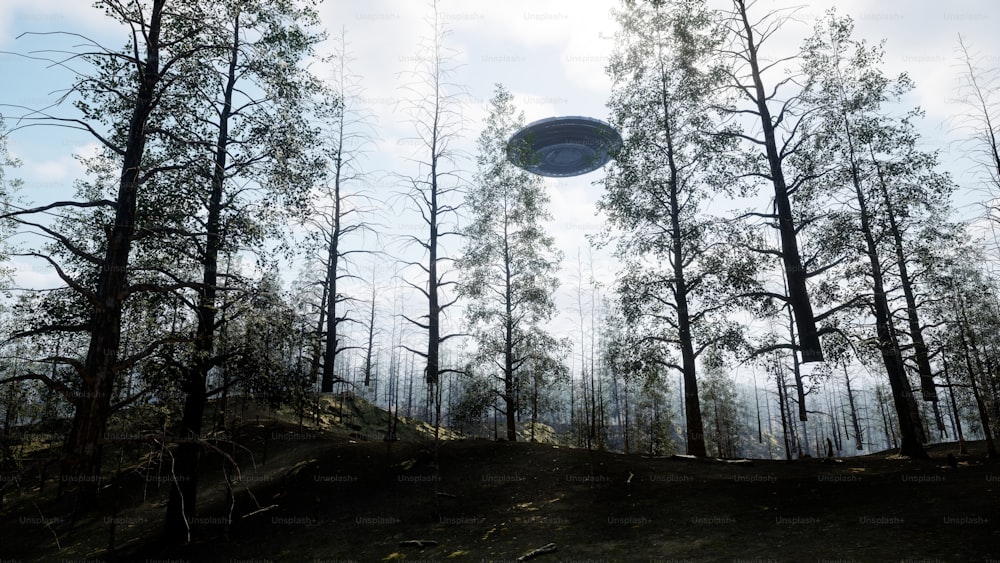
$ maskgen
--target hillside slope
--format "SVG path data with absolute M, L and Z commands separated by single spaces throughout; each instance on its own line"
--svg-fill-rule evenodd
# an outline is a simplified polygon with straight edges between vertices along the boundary
M 510 561 L 553 543 L 556 551 L 536 554 L 536 561 L 809 561 L 832 560 L 860 561 L 913 560 L 966 561 L 1000 560 L 1000 475 L 997 465 L 985 463 L 982 444 L 976 444 L 951 468 L 944 457 L 958 449 L 951 443 L 932 446 L 930 461 L 906 460 L 883 454 L 837 460 L 727 462 L 615 454 L 553 445 L 466 440 L 364 441 L 364 406 L 349 430 L 302 430 L 282 415 L 270 420 L 247 417 L 230 441 L 220 442 L 239 460 L 241 472 L 228 488 L 220 455 L 205 453 L 199 516 L 191 525 L 195 540 L 190 546 L 159 545 L 157 538 L 170 481 L 164 467 L 128 463 L 104 489 L 101 509 L 69 524 L 65 507 L 54 499 L 55 486 L 27 483 L 9 496 L 0 516 L 0 559 L 26 561 L 104 560 L 127 561 Z

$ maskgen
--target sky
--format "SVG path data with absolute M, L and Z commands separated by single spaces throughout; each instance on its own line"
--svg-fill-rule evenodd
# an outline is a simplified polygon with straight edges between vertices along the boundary
M 440 0 L 439 12 L 450 32 L 447 41 L 460 65 L 452 79 L 467 90 L 461 106 L 466 134 L 464 147 L 471 154 L 496 83 L 504 83 L 529 121 L 555 116 L 578 115 L 607 119 L 606 102 L 612 87 L 604 70 L 613 47 L 616 25 L 610 13 L 617 1 L 507 0 L 503 2 Z M 964 110 L 955 95 L 958 69 L 955 50 L 959 33 L 980 53 L 986 66 L 1000 67 L 1000 6 L 989 0 L 951 0 L 815 1 L 757 0 L 759 11 L 800 6 L 796 19 L 777 35 L 768 52 L 772 58 L 791 55 L 810 31 L 813 20 L 835 4 L 839 13 L 854 16 L 857 36 L 873 42 L 886 39 L 885 68 L 889 74 L 907 71 L 917 86 L 907 101 L 927 111 L 921 126 L 928 148 L 941 148 L 944 166 L 964 187 L 955 199 L 963 218 L 980 213 L 971 162 L 962 158 L 954 119 Z M 319 7 L 325 26 L 333 37 L 345 30 L 353 60 L 351 70 L 361 78 L 362 103 L 373 115 L 378 138 L 363 166 L 382 178 L 386 172 L 412 172 L 406 159 L 413 150 L 406 140 L 414 133 L 400 107 L 406 98 L 400 73 L 413 69 L 416 45 L 430 33 L 428 4 L 421 0 L 324 1 Z M 87 0 L 4 0 L 0 5 L 0 75 L 5 76 L 0 92 L 0 103 L 37 108 L 50 106 L 71 78 L 66 69 L 20 56 L 41 49 L 62 49 L 81 42 L 80 38 L 21 34 L 68 30 L 112 46 L 124 44 L 123 33 Z M 24 196 L 41 203 L 71 196 L 73 181 L 84 173 L 74 156 L 92 153 L 96 145 L 88 136 L 63 129 L 35 128 L 17 131 L 8 140 L 9 151 L 24 162 L 22 168 L 7 174 L 24 179 Z M 602 169 L 586 175 L 565 179 L 546 179 L 554 219 L 548 226 L 565 255 L 558 326 L 577 326 L 573 305 L 578 253 L 588 260 L 587 236 L 602 230 L 602 218 L 595 215 Z M 55 285 L 55 275 L 39 263 L 16 262 L 15 281 L 21 288 Z M 607 284 L 614 278 L 615 262 L 607 253 L 594 252 L 595 276 Z M 380 179 L 375 191 L 397 190 L 391 183 Z M 72 108 L 62 106 L 52 111 L 71 116 Z M 330 74 L 317 62 L 318 75 Z M 725 6 L 726 0 L 713 0 L 713 5 Z

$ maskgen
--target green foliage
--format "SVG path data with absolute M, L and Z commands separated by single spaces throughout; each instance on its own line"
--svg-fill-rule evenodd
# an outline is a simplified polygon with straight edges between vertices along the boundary
M 494 383 L 492 379 L 480 373 L 475 373 L 474 367 L 466 370 L 469 377 L 461 380 L 461 389 L 458 400 L 450 409 L 451 422 L 459 429 L 465 432 L 476 432 L 486 416 L 490 414 L 492 409 L 496 404 L 496 392 L 493 387 Z
M 477 173 L 474 188 L 467 193 L 466 202 L 471 221 L 464 231 L 467 242 L 458 265 L 462 272 L 460 294 L 469 299 L 467 317 L 477 341 L 481 361 L 499 368 L 499 377 L 510 384 L 532 366 L 555 366 L 560 362 L 555 340 L 545 332 L 544 324 L 556 313 L 552 295 L 560 283 L 556 275 L 561 256 L 551 236 L 545 233 L 542 223 L 550 218 L 547 208 L 549 200 L 540 178 L 514 166 L 507 160 L 507 139 L 523 125 L 523 114 L 516 114 L 511 94 L 498 84 L 485 129 L 478 140 Z M 505 397 L 509 407 L 516 407 L 515 397 Z M 545 368 L 535 373 L 553 373 L 560 370 Z
M 301 360 L 302 340 L 295 313 L 286 294 L 280 289 L 279 280 L 274 276 L 264 277 L 254 291 L 252 298 L 244 305 L 245 309 L 231 328 L 224 344 L 230 359 L 220 367 L 233 373 L 233 378 L 241 382 L 240 388 L 254 397 L 274 408 L 284 405 L 295 405 L 311 388 L 313 382 L 309 380 L 307 366 Z
M 812 248 L 818 261 L 839 264 L 813 280 L 824 290 L 816 293 L 822 301 L 834 307 L 864 295 L 859 305 L 872 302 L 873 259 L 878 265 L 890 304 L 897 301 L 913 320 L 906 329 L 894 327 L 904 351 L 926 307 L 913 308 L 903 301 L 907 291 L 915 296 L 914 302 L 927 302 L 925 275 L 948 252 L 950 203 L 956 185 L 946 173 L 938 172 L 939 152 L 922 149 L 916 123 L 923 115 L 918 108 L 899 115 L 898 111 L 914 84 L 905 73 L 891 78 L 883 72 L 883 44 L 873 46 L 853 37 L 853 21 L 830 10 L 816 25 L 814 33 L 805 43 L 801 65 L 807 79 L 802 98 L 814 109 L 807 126 L 814 132 L 809 153 L 824 166 L 824 182 L 807 184 L 800 193 L 801 207 L 815 218 L 814 244 Z M 876 346 L 871 322 L 861 334 L 857 334 L 857 318 L 864 311 L 857 306 L 842 309 L 829 323 L 854 334 L 856 339 Z M 922 257 L 920 267 L 914 269 L 916 257 Z
M 0 115 L 0 214 L 5 214 L 15 210 L 10 206 L 16 199 L 15 195 L 21 184 L 20 179 L 9 177 L 10 171 L 22 165 L 19 160 L 11 157 L 7 149 L 7 136 L 3 118 Z M 9 284 L 13 270 L 6 264 L 10 251 L 8 237 L 14 232 L 16 225 L 8 219 L 1 219 L 0 224 L 0 290 L 5 291 Z
M 735 142 L 729 137 L 707 133 L 721 126 L 712 119 L 712 109 L 719 101 L 714 95 L 722 76 L 710 54 L 718 46 L 719 36 L 702 1 L 651 4 L 626 1 L 624 9 L 615 13 L 621 28 L 608 71 L 612 79 L 611 122 L 622 133 L 624 142 L 603 182 L 607 191 L 598 206 L 608 214 L 610 226 L 620 232 L 616 254 L 624 262 L 617 289 L 622 313 L 631 330 L 626 331 L 629 342 L 620 346 L 622 360 L 634 364 L 625 373 L 641 372 L 652 363 L 675 365 L 667 350 L 686 337 L 697 355 L 708 342 L 726 340 L 736 344 L 737 325 L 726 322 L 727 312 L 735 309 L 734 296 L 754 288 L 759 264 L 733 244 L 730 230 L 723 221 L 706 216 L 704 207 L 715 194 L 728 194 L 735 185 L 733 171 L 726 168 L 727 159 L 720 158 Z M 690 333 L 683 337 L 681 325 L 690 325 Z
M 736 393 L 736 385 L 727 372 L 727 366 L 719 359 L 708 356 L 700 383 L 699 390 L 704 420 L 704 428 L 707 448 L 713 455 L 723 458 L 734 458 L 742 454 L 741 433 L 747 430 L 741 426 L 744 418 L 742 411 L 743 407 Z
M 654 455 L 671 455 L 677 452 L 675 437 L 679 433 L 674 429 L 670 387 L 666 378 L 662 373 L 642 379 L 636 394 L 634 443 L 636 451 Z

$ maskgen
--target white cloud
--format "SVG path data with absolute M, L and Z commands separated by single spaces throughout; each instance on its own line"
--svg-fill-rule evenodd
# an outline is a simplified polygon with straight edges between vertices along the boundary
M 54 183 L 58 183 L 78 177 L 83 173 L 83 169 L 79 162 L 71 156 L 67 155 L 52 160 L 28 161 L 22 169 L 26 177 L 31 177 L 44 184 Z
M 12 142 L 11 155 L 21 160 L 22 166 L 9 172 L 9 176 L 19 178 L 24 182 L 19 194 L 30 201 L 45 202 L 70 197 L 74 191 L 74 181 L 85 177 L 85 168 L 76 156 L 92 156 L 98 153 L 99 147 L 97 143 L 69 144 L 46 147 L 44 135 L 26 138 L 16 137 Z
M 46 289 L 61 287 L 65 285 L 55 272 L 40 261 L 33 261 L 27 258 L 13 258 L 8 265 L 13 269 L 12 276 L 13 285 L 17 288 Z

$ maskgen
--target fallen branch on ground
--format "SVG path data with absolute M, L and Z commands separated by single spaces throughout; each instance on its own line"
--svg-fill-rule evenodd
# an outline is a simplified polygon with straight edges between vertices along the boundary
M 273 504 L 266 507 L 263 507 L 259 509 L 246 514 L 241 517 L 244 519 L 257 514 L 269 511 L 273 509 L 278 508 L 279 505 Z
M 400 542 L 400 546 L 410 546 L 424 548 L 422 547 L 434 546 L 438 545 L 439 542 L 435 540 L 421 540 L 405 540 Z
M 540 548 L 535 549 L 526 553 L 518 558 L 517 561 L 520 562 L 527 561 L 536 557 L 543 554 L 555 552 L 557 549 L 556 543 L 550 543 Z

